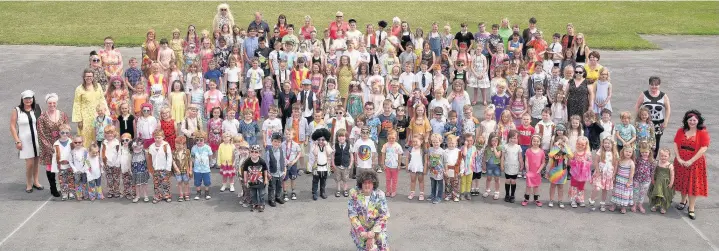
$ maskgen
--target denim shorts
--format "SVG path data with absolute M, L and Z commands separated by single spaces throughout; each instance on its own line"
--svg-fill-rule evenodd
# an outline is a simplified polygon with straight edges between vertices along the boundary
M 501 173 L 499 165 L 489 162 L 486 163 L 487 174 L 485 174 L 489 177 L 501 177 Z
M 187 174 L 184 174 L 180 175 L 175 175 L 175 178 L 177 182 L 188 182 L 189 180 L 189 175 Z
M 287 176 L 286 174 L 283 180 L 284 181 L 285 181 L 289 179 L 291 180 L 295 180 L 298 176 L 298 170 L 296 164 L 292 166 L 287 170 Z
M 194 183 L 195 187 L 199 187 L 204 184 L 205 187 L 209 187 L 211 185 L 211 181 L 210 176 L 211 178 L 211 173 L 202 173 L 194 172 Z

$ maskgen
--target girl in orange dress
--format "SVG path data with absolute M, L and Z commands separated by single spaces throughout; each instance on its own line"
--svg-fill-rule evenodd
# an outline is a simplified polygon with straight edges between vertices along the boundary
M 243 112 L 249 109 L 253 111 L 253 117 L 255 121 L 259 121 L 260 115 L 260 110 L 259 101 L 257 97 L 256 96 L 256 92 L 247 92 L 248 96 L 244 101 L 242 105 L 241 110 Z
M 112 37 L 106 37 L 104 41 L 104 49 L 100 50 L 98 54 L 99 55 L 106 74 L 109 77 L 118 76 L 122 76 L 123 70 L 123 62 L 122 57 L 119 51 L 114 48 L 114 42 Z
M 114 76 L 109 80 L 111 80 L 106 95 L 106 100 L 107 100 L 111 118 L 115 121 L 117 118 L 118 110 L 121 104 L 129 101 L 129 92 L 127 88 L 123 83 L 121 76 Z

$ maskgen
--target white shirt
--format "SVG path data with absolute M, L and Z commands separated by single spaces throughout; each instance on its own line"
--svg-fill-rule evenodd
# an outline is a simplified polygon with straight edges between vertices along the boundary
M 363 34 L 359 30 L 355 30 L 353 31 L 349 30 L 347 31 L 346 32 L 346 38 L 349 40 L 361 41 Z M 358 44 L 359 46 L 359 43 Z
M 561 43 L 553 43 L 549 45 L 548 49 L 553 53 L 554 53 L 551 58 L 552 58 L 554 63 L 559 63 L 562 61 L 558 59 L 554 60 L 554 55 L 561 55 L 562 50 L 562 46 Z
M 369 138 L 365 140 L 361 138 L 356 140 L 353 147 L 352 152 L 356 154 L 357 158 L 356 159 L 357 167 L 364 169 L 372 169 L 372 157 L 377 153 L 374 141 Z
M 249 87 L 252 89 L 257 90 L 262 89 L 262 80 L 264 76 L 264 74 L 263 70 L 259 68 L 255 69 L 252 68 L 247 71 L 246 77 L 249 78 Z
M 233 136 L 233 137 L 239 134 L 239 129 L 240 123 L 237 119 L 233 118 L 231 119 L 225 119 L 222 123 L 222 132 L 229 135 Z
M 429 103 L 428 107 L 428 111 L 432 111 L 435 107 L 440 107 L 443 109 L 442 120 L 445 121 L 447 120 L 449 110 L 451 107 L 447 99 L 443 98 L 444 99 L 434 99 Z
M 107 165 L 113 167 L 119 167 L 120 165 L 119 152 L 120 143 L 118 139 L 117 139 L 110 140 L 105 140 L 103 143 L 103 147 L 105 147 L 104 152 L 105 150 L 105 156 L 107 159 Z
M 170 171 L 172 168 L 172 153 L 170 147 L 168 143 L 163 141 L 159 147 L 156 143 L 151 144 L 148 149 L 148 151 L 152 158 L 152 169 L 160 171 Z
M 100 157 L 98 156 L 93 157 L 89 156 L 88 157 L 87 161 L 88 159 L 89 167 L 87 173 L 87 180 L 90 181 L 95 180 L 101 177 L 102 175 L 102 168 L 100 164 Z
M 131 171 L 131 166 L 132 154 L 130 150 L 121 146 L 119 157 L 120 168 L 122 173 L 126 173 Z
M 388 36 L 386 32 L 384 31 L 378 30 L 376 31 L 375 32 L 375 41 L 377 46 L 379 47 L 382 43 L 382 41 L 386 39 Z M 368 45 L 369 47 L 369 44 Z
M 358 50 L 354 50 L 354 49 L 352 50 L 348 50 L 343 53 L 343 56 L 348 56 L 350 60 L 350 64 L 353 69 L 355 69 L 357 66 L 361 54 Z
M 301 102 L 303 109 L 302 114 L 300 114 L 304 117 L 308 117 L 313 116 L 314 107 L 310 107 L 309 102 L 310 94 L 313 104 L 313 105 L 317 102 L 316 97 L 315 95 L 311 95 L 312 92 L 309 90 L 302 90 L 298 95 L 297 97 L 299 102 Z M 301 99 L 304 94 L 305 100 Z
M 200 119 L 198 117 L 194 118 L 192 118 L 186 117 L 181 123 L 180 128 L 182 133 L 187 137 L 192 137 L 192 135 L 196 130 L 201 129 L 197 127 L 202 123 L 200 123 Z
M 406 93 L 400 87 L 400 93 L 404 94 L 405 95 L 409 95 L 413 90 L 413 85 L 415 80 L 415 76 L 413 73 L 409 72 L 404 72 L 400 74 L 399 81 L 400 83 L 408 93 Z
M 232 68 L 226 68 L 224 72 L 228 82 L 239 82 L 239 77 L 241 73 L 240 68 L 236 67 Z
M 69 162 L 73 172 L 78 173 L 83 173 L 87 171 L 86 160 L 86 159 L 88 155 L 89 154 L 85 148 L 81 147 L 82 148 L 77 148 L 72 150 L 71 153 L 71 157 Z
M 415 73 L 415 81 L 417 84 L 417 86 L 425 96 L 429 94 L 430 94 L 429 91 L 432 84 L 432 81 L 433 77 L 431 73 L 427 72 L 420 72 L 422 71 Z M 423 74 L 425 78 L 425 82 L 423 87 L 422 83 L 422 78 Z
M 271 144 L 271 138 L 273 133 L 282 133 L 282 126 L 281 121 L 278 117 L 274 119 L 267 119 L 263 122 L 261 131 L 265 132 L 264 138 L 265 142 L 265 145 L 270 146 Z
M 136 126 L 137 128 L 138 138 L 143 139 L 149 139 L 153 138 L 152 134 L 158 127 L 158 122 L 156 118 L 152 116 L 144 117 L 140 116 L 137 120 Z
M 53 154 L 52 159 L 51 172 L 57 173 L 61 170 L 65 170 L 71 167 L 68 165 L 60 165 L 57 162 L 57 154 L 60 154 L 60 161 L 70 161 L 72 148 L 71 150 L 72 140 L 68 138 L 68 142 L 64 146 L 62 145 L 58 139 L 54 144 L 54 148 L 59 148 L 59 151 L 54 151 Z
M 316 165 L 317 171 L 328 171 L 329 165 L 328 160 L 329 160 L 328 156 L 333 153 L 333 149 L 328 145 L 330 144 L 326 144 L 324 148 L 324 152 L 319 150 L 319 146 L 315 145 L 314 148 L 314 154 L 316 154 L 316 159 L 315 163 Z

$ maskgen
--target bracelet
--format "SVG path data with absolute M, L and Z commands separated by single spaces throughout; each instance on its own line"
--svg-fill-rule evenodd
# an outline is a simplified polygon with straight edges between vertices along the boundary
M 14 143 L 16 144 L 16 145 L 21 143 L 22 142 L 18 141 Z

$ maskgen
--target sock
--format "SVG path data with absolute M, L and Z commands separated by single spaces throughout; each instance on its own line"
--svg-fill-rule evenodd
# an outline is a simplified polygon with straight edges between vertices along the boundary
M 516 189 L 516 184 L 512 184 L 510 185 L 511 187 L 511 197 L 514 197 Z
M 525 194 L 524 196 L 525 200 L 527 200 L 528 202 L 529 198 L 529 194 Z
M 505 184 L 505 196 L 510 196 L 510 184 L 506 183 Z
M 539 199 L 539 195 L 535 195 L 533 196 L 535 201 L 537 201 Z

